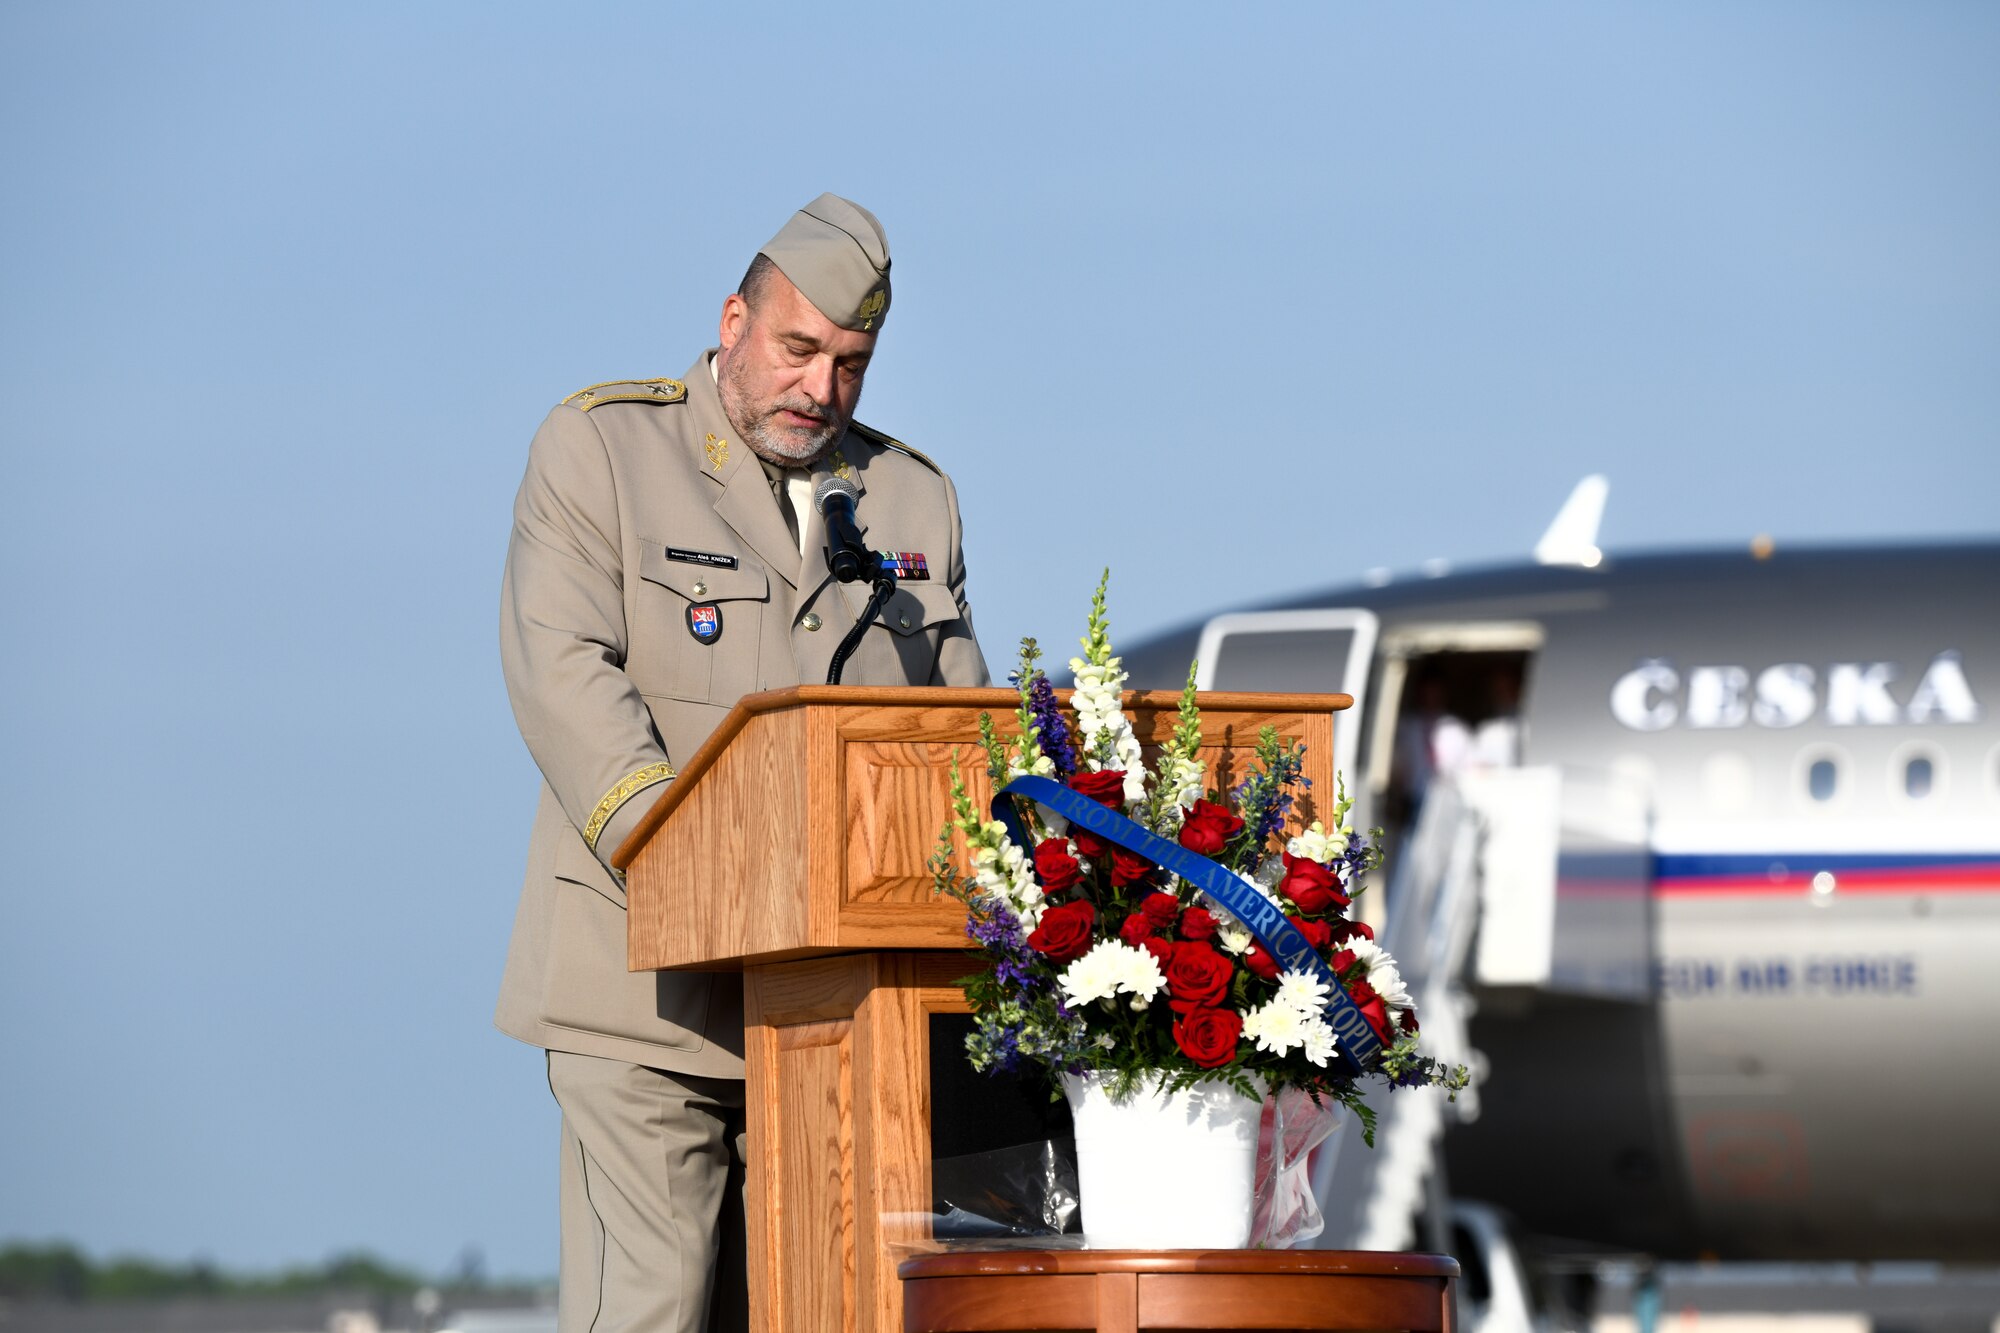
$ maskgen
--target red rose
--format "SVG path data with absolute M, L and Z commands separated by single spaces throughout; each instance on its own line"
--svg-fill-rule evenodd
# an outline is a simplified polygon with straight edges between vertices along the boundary
M 1178 900 L 1171 894 L 1160 892 L 1152 892 L 1140 904 L 1141 911 L 1153 922 L 1156 929 L 1163 932 L 1171 929 L 1180 911 Z
M 1226 807 L 1203 800 L 1197 800 L 1187 814 L 1179 834 L 1179 841 L 1182 846 L 1201 855 L 1212 856 L 1222 851 L 1230 839 L 1243 829 L 1243 821 L 1229 812 Z
M 1234 966 L 1216 950 L 1204 943 L 1183 942 L 1173 946 L 1171 957 L 1164 968 L 1170 999 L 1170 1007 L 1177 1013 L 1184 1014 L 1195 1008 L 1218 1006 L 1227 995 L 1234 973 Z
M 1142 912 L 1133 912 L 1126 917 L 1119 930 L 1119 937 L 1121 941 L 1135 948 L 1140 947 L 1150 937 L 1156 934 L 1156 924 Z
M 1079 853 L 1094 860 L 1098 860 L 1104 857 L 1111 845 L 1103 839 L 1078 826 L 1072 826 L 1071 833 Z
M 1150 880 L 1156 869 L 1153 863 L 1138 854 L 1121 847 L 1112 847 L 1111 881 L 1114 888 Z
M 1366 923 L 1341 920 L 1331 923 L 1333 943 L 1343 944 L 1356 935 L 1373 941 L 1374 935 L 1372 929 Z
M 1163 972 L 1172 958 L 1173 943 L 1157 936 L 1149 936 L 1140 941 L 1140 946 L 1150 953 Z
M 1191 1061 L 1204 1068 L 1215 1068 L 1227 1064 L 1234 1058 L 1242 1027 L 1242 1018 L 1233 1011 L 1213 1008 L 1195 1008 L 1173 1022 L 1173 1035 L 1177 1046 Z
M 1334 953 L 1329 961 L 1330 968 L 1337 975 L 1343 974 L 1357 963 L 1357 958 L 1353 951 L 1343 948 Z
M 1262 946 L 1253 944 L 1241 957 L 1245 967 L 1255 975 L 1267 981 L 1275 981 L 1279 979 L 1281 970 L 1276 962 Z
M 1035 872 L 1045 893 L 1051 895 L 1065 893 L 1076 885 L 1082 875 L 1079 863 L 1069 852 L 1066 840 L 1061 838 L 1051 838 L 1038 843 L 1034 855 Z
M 1386 1004 L 1368 982 L 1364 980 L 1350 984 L 1346 989 L 1380 1039 L 1387 1044 L 1393 1041 L 1391 1025 L 1387 1012 Z
M 1414 1009 L 1403 1009 L 1397 1016 L 1397 1025 L 1404 1034 L 1414 1034 L 1418 1032 L 1419 1028 Z
M 1080 957 L 1091 947 L 1095 910 L 1087 901 L 1074 900 L 1049 908 L 1043 913 L 1040 924 L 1027 938 L 1028 946 L 1060 964 L 1071 962 Z
M 1096 772 L 1080 772 L 1073 775 L 1068 784 L 1074 791 L 1115 811 L 1123 810 L 1125 773 L 1121 771 L 1107 770 Z
M 1323 953 L 1331 946 L 1331 925 L 1324 921 L 1309 920 L 1296 916 L 1287 918 L 1306 938 L 1316 952 Z
M 1204 941 L 1212 938 L 1217 934 L 1219 927 L 1215 917 L 1205 908 L 1195 906 L 1187 909 L 1180 918 L 1179 929 L 1183 938 L 1192 941 Z
M 1297 905 L 1304 913 L 1320 914 L 1334 908 L 1345 909 L 1352 900 L 1343 892 L 1340 879 L 1331 869 L 1307 858 L 1295 857 L 1288 852 L 1283 854 L 1285 873 L 1278 887 L 1281 893 Z

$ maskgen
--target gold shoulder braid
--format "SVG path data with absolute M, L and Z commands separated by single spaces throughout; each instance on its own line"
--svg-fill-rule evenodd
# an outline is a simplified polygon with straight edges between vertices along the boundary
M 610 402 L 638 401 L 657 403 L 674 403 L 686 399 L 686 388 L 680 381 L 660 378 L 648 380 L 620 380 L 603 382 L 585 387 L 562 400 L 562 405 L 574 406 L 586 412 Z
M 676 776 L 676 771 L 670 763 L 660 762 L 634 771 L 622 779 L 607 792 L 595 808 L 582 835 L 586 843 L 593 851 L 605 825 L 625 801 L 644 788 L 658 781 Z
M 942 475 L 942 469 L 932 460 L 921 452 L 902 442 L 860 422 L 850 422 L 850 430 L 879 446 L 888 448 L 909 456 L 934 472 Z

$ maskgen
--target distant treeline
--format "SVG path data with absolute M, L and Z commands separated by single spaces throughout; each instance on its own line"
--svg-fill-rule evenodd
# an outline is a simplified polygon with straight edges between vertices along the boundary
M 180 1265 L 126 1256 L 95 1262 L 73 1245 L 58 1242 L 40 1245 L 16 1244 L 0 1247 L 0 1298 L 78 1301 L 157 1300 L 183 1297 L 214 1298 L 246 1298 L 299 1297 L 338 1291 L 389 1297 L 405 1296 L 428 1284 L 456 1288 L 482 1284 L 474 1264 L 444 1283 L 429 1284 L 418 1273 L 388 1264 L 362 1251 L 336 1256 L 322 1265 L 289 1268 L 273 1274 L 232 1274 L 200 1259 Z

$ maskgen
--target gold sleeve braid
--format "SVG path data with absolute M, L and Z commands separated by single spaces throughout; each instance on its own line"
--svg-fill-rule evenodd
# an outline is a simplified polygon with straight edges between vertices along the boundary
M 642 789 L 658 781 L 676 776 L 676 771 L 670 763 L 660 762 L 637 770 L 627 775 L 607 791 L 595 808 L 583 832 L 584 841 L 594 851 L 598 839 L 608 821 L 629 798 Z

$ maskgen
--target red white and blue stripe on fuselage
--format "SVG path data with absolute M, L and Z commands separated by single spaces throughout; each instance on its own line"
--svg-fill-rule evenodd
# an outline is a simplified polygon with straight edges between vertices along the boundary
M 1815 877 L 1823 872 L 1834 877 L 1834 888 L 1841 894 L 2000 892 L 2000 853 L 1981 854 L 1947 853 L 1812 854 L 1811 853 L 1719 854 L 1658 853 L 1654 858 L 1654 893 L 1663 896 L 1739 895 L 1800 895 L 1812 889 Z

